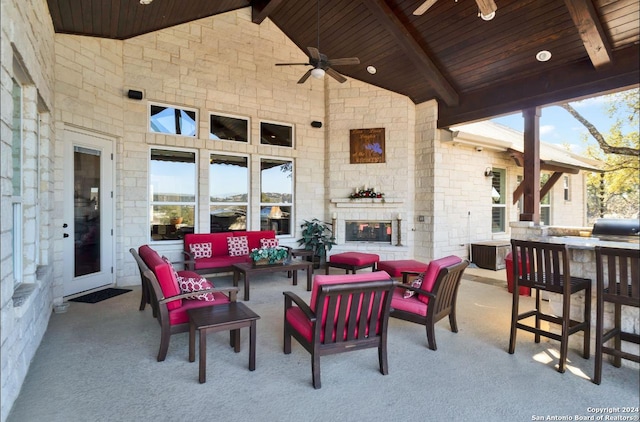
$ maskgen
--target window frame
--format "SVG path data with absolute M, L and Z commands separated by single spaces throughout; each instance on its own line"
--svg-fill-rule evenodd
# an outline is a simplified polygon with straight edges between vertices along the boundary
M 182 239 L 154 239 L 152 236 L 153 224 L 153 206 L 193 206 L 194 211 L 193 222 L 193 228 L 194 232 L 198 232 L 198 213 L 199 197 L 198 193 L 199 187 L 199 158 L 198 149 L 192 148 L 184 148 L 160 145 L 152 145 L 149 147 L 148 164 L 149 167 L 147 185 L 148 203 L 147 209 L 149 213 L 149 228 L 148 234 L 150 243 L 156 243 L 167 244 L 171 242 L 175 243 L 178 241 L 182 242 Z M 194 168 L 194 202 L 184 201 L 154 201 L 151 186 L 152 173 L 151 169 L 152 153 L 153 150 L 168 151 L 185 152 L 194 154 L 194 160 L 193 164 Z
M 506 178 L 507 174 L 506 169 L 498 168 L 492 168 L 491 189 L 491 196 L 492 200 L 491 205 L 491 233 L 506 233 Z M 501 210 L 500 222 L 498 228 L 494 228 L 494 212 L 497 210 Z M 493 192 L 494 188 L 499 193 L 500 197 L 496 203 L 493 202 Z M 497 176 L 499 183 L 499 190 L 495 188 L 494 179 L 495 181 Z
M 24 89 L 24 85 L 19 79 L 18 74 L 16 77 L 12 77 L 12 102 L 13 106 L 12 119 L 12 192 L 11 200 L 12 202 L 12 217 L 13 221 L 12 234 L 12 250 L 13 280 L 14 288 L 21 284 L 24 276 L 23 269 L 23 247 L 24 243 L 23 222 L 23 198 L 24 182 L 23 178 L 24 162 Z M 14 144 L 16 141 L 18 145 Z
M 289 232 L 280 234 L 276 233 L 277 237 L 293 237 L 295 233 L 295 227 L 293 227 L 292 222 L 295 222 L 295 179 L 296 175 L 295 168 L 295 160 L 290 157 L 258 156 L 259 174 L 259 200 L 260 222 L 261 226 L 260 229 L 263 229 L 262 224 L 262 209 L 268 207 L 287 207 L 290 209 L 289 214 Z M 264 160 L 276 160 L 291 163 L 291 202 L 286 202 L 282 201 L 278 202 L 266 202 L 262 200 L 263 196 L 263 185 L 262 162 Z M 271 227 L 266 229 L 271 230 Z
M 295 138 L 295 126 L 294 124 L 275 121 L 265 120 L 260 120 L 259 125 L 259 144 L 264 146 L 268 146 L 282 148 L 295 149 L 296 145 Z M 262 143 L 263 135 L 262 137 L 263 128 L 263 124 L 271 125 L 275 125 L 285 127 L 289 127 L 291 130 L 291 145 L 281 145 L 266 143 Z
M 571 183 L 570 176 L 566 175 L 564 176 L 563 177 L 563 195 L 564 201 L 569 202 L 571 201 Z
M 171 104 L 156 102 L 149 102 L 147 108 L 147 115 L 148 123 L 147 130 L 153 134 L 173 136 L 178 136 L 188 138 L 198 138 L 199 134 L 199 110 L 196 108 Z M 194 121 L 194 135 L 188 135 L 169 132 L 164 132 L 156 131 L 152 129 L 152 116 L 151 112 L 153 106 L 160 107 L 170 108 L 177 109 L 183 111 L 193 112 L 195 114 Z
M 219 141 L 234 142 L 248 145 L 251 144 L 251 121 L 250 117 L 216 112 L 208 112 L 208 140 Z M 229 118 L 239 120 L 244 120 L 246 123 L 246 141 L 224 138 L 217 138 L 219 139 L 212 138 L 212 127 L 211 121 L 214 116 Z
M 209 160 L 208 183 L 209 189 L 208 193 L 209 225 L 210 225 L 209 230 L 211 233 L 211 214 L 213 206 L 244 206 L 246 210 L 245 216 L 246 220 L 245 227 L 247 231 L 250 220 L 251 211 L 251 156 L 248 154 L 238 154 L 216 151 L 209 151 Z M 211 176 L 211 170 L 212 160 L 214 155 L 218 156 L 241 157 L 245 159 L 247 165 L 246 169 L 247 173 L 246 198 L 245 202 L 240 201 L 218 202 L 211 200 L 211 188 L 214 182 Z M 226 230 L 230 232 L 234 230 Z

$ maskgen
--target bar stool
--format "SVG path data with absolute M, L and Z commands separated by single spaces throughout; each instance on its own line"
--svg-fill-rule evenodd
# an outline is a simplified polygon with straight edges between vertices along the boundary
M 596 311 L 595 356 L 595 368 L 592 382 L 599 385 L 601 381 L 603 353 L 614 356 L 613 365 L 620 368 L 622 358 L 636 362 L 640 362 L 640 356 L 622 351 L 621 346 L 622 341 L 628 341 L 640 345 L 640 335 L 623 331 L 621 324 L 621 310 L 622 306 L 640 307 L 640 252 L 636 250 L 600 247 L 595 248 L 596 258 L 596 275 L 597 279 L 596 294 L 597 307 Z M 605 302 L 613 304 L 613 327 L 609 329 L 604 329 Z M 604 342 L 613 339 L 613 347 L 604 346 Z
M 514 282 L 509 353 L 513 354 L 515 350 L 517 329 L 521 329 L 535 334 L 535 343 L 540 343 L 540 335 L 560 342 L 560 356 L 558 372 L 564 373 L 567 355 L 569 335 L 582 331 L 584 335 L 583 346 L 583 358 L 588 359 L 590 355 L 590 329 L 591 279 L 571 277 L 568 255 L 568 250 L 565 244 L 555 244 L 511 239 L 513 258 L 513 278 Z M 562 295 L 562 313 L 559 317 L 543 311 L 541 304 L 541 293 L 544 291 L 555 293 Z M 519 286 L 528 287 L 536 291 L 535 309 L 519 314 Z M 571 295 L 584 290 L 584 312 L 582 322 L 570 319 Z M 561 326 L 561 334 L 542 329 L 540 324 L 541 320 Z M 519 322 L 530 317 L 535 317 L 535 326 Z

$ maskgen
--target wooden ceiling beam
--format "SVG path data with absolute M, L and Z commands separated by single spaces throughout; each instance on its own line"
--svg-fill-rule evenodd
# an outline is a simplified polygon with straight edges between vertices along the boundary
M 267 18 L 274 10 L 282 4 L 283 0 L 251 0 L 251 6 L 252 22 L 256 24 L 261 24 L 263 20 Z
M 547 72 L 514 81 L 467 93 L 462 96 L 463 100 L 458 106 L 453 107 L 438 103 L 438 128 L 445 128 L 458 124 L 488 119 L 493 117 L 516 112 L 532 107 L 545 106 L 578 98 L 597 95 L 616 90 L 636 87 L 640 78 L 638 63 L 640 59 L 640 50 L 636 44 L 613 52 L 613 65 L 599 71 L 595 70 L 589 59 L 552 68 Z
M 396 41 L 401 49 L 405 51 L 407 59 L 413 63 L 429 82 L 440 98 L 448 106 L 456 106 L 459 102 L 459 95 L 457 92 L 407 29 L 386 3 L 384 0 L 362 0 L 362 4 L 368 8 L 379 24 L 389 32 Z
M 610 64 L 612 59 L 611 54 L 611 48 L 594 6 L 591 0 L 565 0 L 565 4 L 577 29 L 593 65 L 597 69 Z

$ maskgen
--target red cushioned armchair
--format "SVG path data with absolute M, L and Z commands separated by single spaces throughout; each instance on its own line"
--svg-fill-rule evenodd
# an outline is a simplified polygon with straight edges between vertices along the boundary
M 429 350 L 437 350 L 434 325 L 445 316 L 449 316 L 451 331 L 457 333 L 456 308 L 457 293 L 462 275 L 469 262 L 456 256 L 449 256 L 431 262 L 425 272 L 421 274 L 422 282 L 420 288 L 409 283 L 408 276 L 419 274 L 411 272 L 403 272 L 403 282 L 394 291 L 391 306 L 390 316 L 419 324 L 425 325 Z M 406 297 L 405 291 L 414 292 L 410 297 Z
M 320 356 L 357 350 L 365 348 L 378 347 L 378 352 L 380 372 L 384 375 L 388 374 L 387 351 L 387 330 L 392 291 L 397 282 L 391 279 L 385 271 L 350 275 L 317 275 L 314 279 L 314 283 L 311 295 L 310 306 L 292 292 L 284 292 L 285 299 L 284 314 L 284 354 L 291 354 L 291 337 L 293 337 L 311 354 L 313 387 L 317 389 L 321 387 L 320 370 Z
M 193 293 L 182 293 L 176 277 L 176 273 L 171 264 L 162 259 L 157 253 L 147 245 L 142 245 L 137 252 L 133 247 L 129 250 L 138 264 L 142 277 L 142 289 L 148 289 L 146 294 L 153 311 L 153 315 L 158 321 L 161 327 L 161 340 L 157 360 L 162 362 L 166 357 L 171 335 L 189 331 L 189 321 L 187 310 L 202 307 L 208 307 L 236 301 L 238 287 L 200 290 L 196 294 L 211 294 L 215 300 L 211 301 L 198 300 Z M 178 271 L 177 275 L 187 278 L 200 278 L 200 275 L 191 271 Z M 237 331 L 233 330 L 230 333 L 230 344 L 232 348 Z

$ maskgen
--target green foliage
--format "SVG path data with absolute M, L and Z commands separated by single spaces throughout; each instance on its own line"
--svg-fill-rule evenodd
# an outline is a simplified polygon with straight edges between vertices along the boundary
M 599 217 L 601 213 L 609 216 L 623 218 L 637 218 L 640 211 L 640 160 L 638 154 L 640 147 L 640 139 L 638 130 L 640 101 L 640 89 L 634 89 L 627 91 L 610 95 L 608 99 L 606 110 L 608 115 L 615 118 L 615 122 L 608 132 L 602 134 L 608 145 L 617 148 L 628 148 L 629 154 L 606 154 L 601 148 L 594 146 L 587 147 L 587 155 L 603 162 L 605 172 L 603 177 L 599 174 L 588 175 L 587 184 L 588 201 L 587 199 L 589 221 Z
M 270 247 L 255 248 L 250 251 L 250 256 L 253 261 L 259 261 L 263 259 L 267 259 L 269 264 L 273 264 L 280 261 L 283 261 L 288 258 L 289 254 L 289 250 L 286 248 L 278 246 L 279 247 Z
M 331 249 L 334 244 L 336 246 L 335 237 L 329 223 L 325 223 L 315 218 L 310 221 L 306 220 L 301 225 L 302 233 L 301 231 L 302 238 L 298 239 L 297 241 L 299 245 L 304 245 L 305 250 L 313 250 L 316 256 L 323 257 L 325 256 L 327 251 Z

